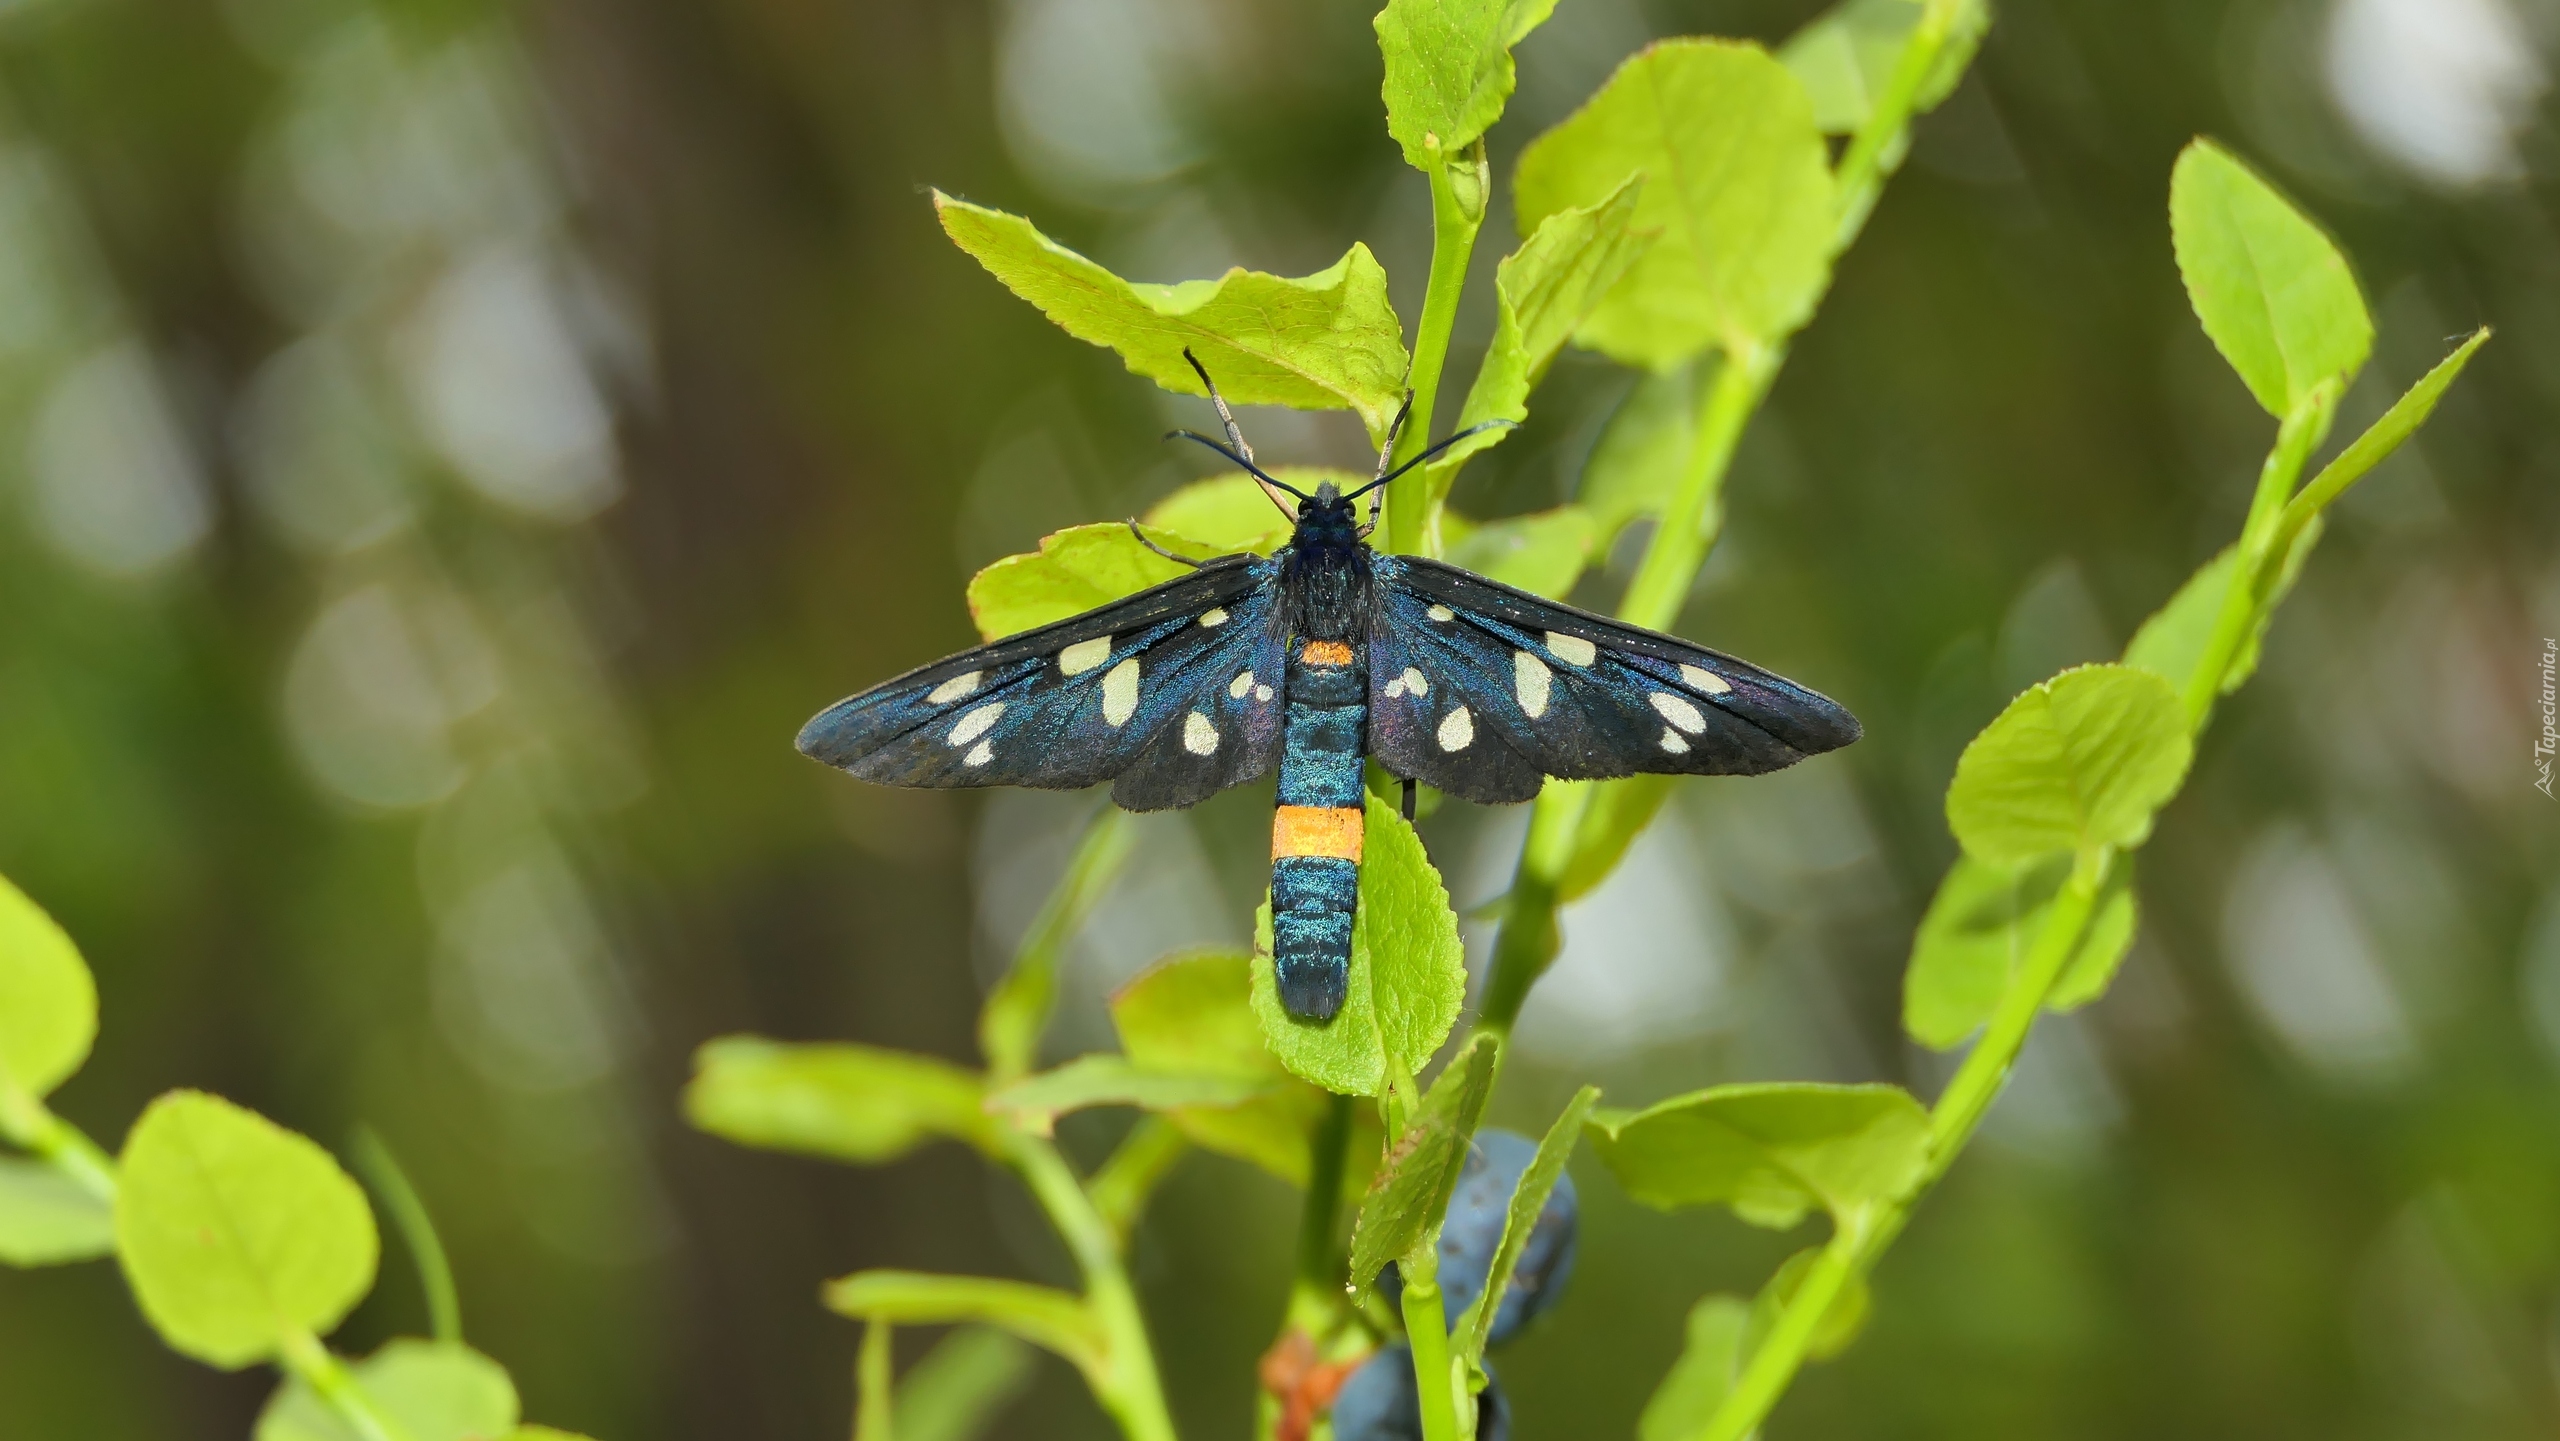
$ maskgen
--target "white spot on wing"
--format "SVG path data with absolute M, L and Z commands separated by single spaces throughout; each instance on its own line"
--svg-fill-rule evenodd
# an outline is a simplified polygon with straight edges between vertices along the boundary
M 1666 727 L 1660 739 L 1660 746 L 1665 752 L 1675 755 L 1686 754 L 1690 749 L 1688 743 L 1677 731 Z
M 1430 688 L 1427 678 L 1417 668 L 1407 667 L 1402 672 L 1399 678 L 1408 693 L 1418 697 L 1428 695 Z
M 1106 635 L 1071 644 L 1058 653 L 1058 662 L 1061 673 L 1066 676 L 1078 675 L 1103 664 L 1109 657 L 1112 647 L 1112 637 Z
M 1580 637 L 1549 631 L 1545 637 L 1547 649 L 1558 659 L 1577 667 L 1587 667 L 1595 661 L 1597 650 L 1593 642 Z
M 1215 752 L 1219 743 L 1219 733 L 1208 717 L 1195 710 L 1186 717 L 1183 738 L 1184 749 L 1196 755 L 1207 756 Z
M 1435 604 L 1428 608 L 1426 614 L 1431 621 L 1445 623 L 1454 619 L 1454 611 L 1445 605 Z
M 977 689 L 983 677 L 983 671 L 973 670 L 943 682 L 928 694 L 928 701 L 935 704 L 944 704 L 966 697 Z
M 1270 685 L 1258 684 L 1254 688 L 1256 701 L 1267 703 L 1272 699 L 1274 693 Z
M 1389 681 L 1383 690 L 1383 695 L 1388 699 L 1397 699 L 1406 694 L 1408 688 L 1403 678 L 1399 677 Z
M 1668 692 L 1653 692 L 1648 697 L 1648 701 L 1657 712 L 1673 726 L 1690 734 L 1700 734 L 1706 727 L 1706 719 L 1696 706 L 1684 698 Z
M 1516 650 L 1515 655 L 1515 692 L 1523 711 L 1533 719 L 1542 717 L 1549 703 L 1552 678 L 1552 672 L 1539 658 L 1526 650 Z
M 1228 694 L 1233 698 L 1241 700 L 1254 688 L 1254 673 L 1249 669 L 1239 673 L 1228 687 Z
M 1104 678 L 1102 692 L 1102 710 L 1106 723 L 1115 728 L 1124 724 L 1134 713 L 1137 705 L 1141 670 L 1139 658 L 1132 656 L 1113 668 Z
M 1720 676 L 1710 670 L 1692 665 L 1684 664 L 1679 667 L 1682 680 L 1692 687 L 1711 695 L 1720 695 L 1732 691 L 1732 686 Z
M 1198 616 L 1198 623 L 1205 628 L 1214 628 L 1225 623 L 1229 618 L 1229 613 L 1222 607 L 1214 607 Z
M 1436 737 L 1438 745 L 1445 752 L 1458 752 L 1470 745 L 1475 735 L 1470 710 L 1462 704 L 1449 712 L 1438 725 Z
M 964 756 L 964 764 L 974 767 L 987 765 L 992 759 L 991 742 L 981 741 Z
M 956 747 L 970 744 L 992 728 L 1006 708 L 1006 702 L 993 702 L 976 707 L 962 715 L 949 734 L 948 743 Z

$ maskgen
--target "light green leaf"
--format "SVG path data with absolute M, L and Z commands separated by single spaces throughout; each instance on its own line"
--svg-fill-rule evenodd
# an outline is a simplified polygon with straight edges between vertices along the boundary
M 1490 522 L 1477 527 L 1449 551 L 1449 561 L 1492 579 L 1554 600 L 1569 593 L 1591 556 L 1596 532 L 1588 513 L 1572 503 L 1542 512 Z
M 982 637 L 991 641 L 1058 621 L 1190 573 L 1188 568 L 1148 550 L 1122 521 L 1073 526 L 1044 537 L 1037 553 L 1005 557 L 976 574 L 967 587 L 968 606 Z M 1220 547 L 1149 526 L 1148 538 L 1173 553 L 1199 559 L 1227 552 Z
M 383 1414 L 402 1427 L 408 1441 L 483 1441 L 513 1433 L 521 1414 L 517 1392 L 506 1371 L 498 1363 L 460 1343 L 403 1338 L 390 1341 L 352 1369 L 357 1381 Z M 277 1389 L 256 1424 L 255 1441 L 368 1441 L 325 1400 L 297 1379 Z
M 1506 1210 L 1504 1228 L 1482 1289 L 1451 1331 L 1453 1352 L 1471 1363 L 1481 1363 L 1494 1311 L 1510 1284 L 1519 1259 L 1554 1188 L 1563 1175 L 1574 1146 L 1601 1093 L 1597 1087 L 1586 1085 L 1575 1094 L 1546 1133 L 1516 1185 Z
M 1706 1204 L 1728 1204 L 1747 1222 L 1776 1229 L 1792 1226 L 1816 1203 L 1837 1215 L 1901 1194 L 1915 1181 L 1926 1158 L 1928 1115 L 1908 1094 L 1892 1086 L 1770 1083 L 1722 1086 L 1674 1098 L 1637 1113 L 1602 1110 L 1589 1123 L 1598 1153 L 1631 1196 L 1647 1205 L 1666 1210 Z
M 1497 328 L 1465 401 L 1456 429 L 1461 432 L 1496 420 L 1523 421 L 1528 416 L 1527 397 L 1544 376 L 1562 346 L 1655 238 L 1631 228 L 1642 179 L 1633 176 L 1594 206 L 1564 209 L 1545 218 L 1520 248 L 1497 267 Z M 1424 469 L 1424 479 L 1435 502 L 1445 499 L 1466 459 L 1506 439 L 1511 427 L 1497 427 L 1461 441 Z
M 1350 1258 L 1350 1282 L 1355 1291 L 1367 1291 L 1387 1262 L 1401 1259 L 1432 1240 L 1458 1179 L 1493 1083 L 1500 1043 L 1490 1034 L 1478 1032 L 1451 1061 L 1426 1094 L 1402 1134 L 1391 1143 L 1364 1196 L 1355 1225 Z
M 1206 394 L 1182 351 L 1191 348 L 1231 402 L 1356 410 L 1375 441 L 1381 441 L 1402 399 L 1407 363 L 1400 323 L 1388 301 L 1385 274 L 1365 246 L 1355 244 L 1340 262 L 1318 274 L 1292 279 L 1233 268 L 1222 278 L 1165 285 L 1128 282 L 1043 236 L 1027 220 L 935 193 L 935 204 L 947 234 L 1000 280 L 1076 338 L 1117 351 L 1131 371 L 1181 395 Z
M 1691 1441 L 1701 1435 L 1733 1386 L 1743 1360 L 1742 1344 L 1753 1304 L 1733 1295 L 1715 1294 L 1701 1299 L 1687 1316 L 1684 1348 L 1645 1406 L 1638 1423 L 1638 1441 Z
M 1230 1107 L 1264 1096 L 1277 1079 L 1165 1071 L 1139 1067 L 1120 1055 L 1090 1054 L 1029 1077 L 989 1096 L 985 1104 L 990 1112 L 1008 1112 L 1035 1133 L 1047 1135 L 1058 1115 L 1101 1105 L 1129 1105 L 1156 1112 L 1196 1106 Z
M 984 1149 L 994 1145 L 993 1124 L 982 1107 L 983 1088 L 977 1075 L 935 1058 L 847 1043 L 786 1043 L 735 1035 L 710 1041 L 696 1051 L 694 1076 L 684 1095 L 685 1116 L 699 1129 L 743 1145 L 868 1164 L 893 1160 L 933 1137 L 952 1137 Z
M 1628 523 L 1640 517 L 1660 517 L 1688 462 L 1693 447 L 1699 389 L 1694 367 L 1684 366 L 1644 375 L 1612 415 L 1583 469 L 1577 500 L 1595 519 L 1595 552 L 1604 552 Z
M 973 1441 L 991 1427 L 1002 1411 L 1028 1389 L 1036 1373 L 1036 1356 L 1030 1347 L 1009 1333 L 978 1326 L 963 1326 L 948 1333 L 900 1379 L 895 1395 L 894 1428 L 895 1441 Z
M 1754 1298 L 1738 1355 L 1743 1364 L 1756 1354 L 1786 1307 L 1794 1300 L 1808 1274 L 1822 1254 L 1821 1248 L 1806 1248 L 1791 1255 Z M 1863 1329 L 1871 1312 L 1871 1292 L 1864 1277 L 1852 1275 L 1825 1311 L 1807 1345 L 1807 1355 L 1814 1360 L 1827 1360 L 1847 1350 Z
M 1280 1005 L 1270 960 L 1270 924 L 1268 898 L 1257 915 L 1257 939 L 1262 958 L 1253 968 L 1252 1004 L 1270 1048 L 1293 1073 L 1335 1092 L 1374 1096 L 1386 1085 L 1390 1055 L 1404 1074 L 1419 1073 L 1446 1039 L 1463 1005 L 1466 981 L 1457 923 L 1445 887 L 1410 824 L 1374 794 L 1366 801 L 1365 842 L 1346 996 L 1341 1011 L 1328 1022 L 1301 1021 Z
M 1520 160 L 1514 203 L 1524 230 L 1567 207 L 1593 205 L 1634 175 L 1645 175 L 1633 226 L 1660 234 L 1581 327 L 1577 340 L 1629 365 L 1665 370 L 1717 344 L 1732 348 L 1784 338 L 1806 319 L 1827 278 L 1833 223 L 1833 185 L 1825 148 L 1802 84 L 1763 49 L 1736 41 L 1685 39 L 1657 43 L 1626 62 L 1591 102 L 1531 145 Z
M 2154 812 L 2179 790 L 2194 750 L 2176 690 L 2153 671 L 2118 665 L 2090 665 L 2069 670 L 2020 694 L 1962 753 L 1946 801 L 1949 824 L 1966 853 L 1998 865 L 2105 845 L 2130 847 L 2147 837 Z
M 1053 1288 L 1001 1279 L 880 1270 L 863 1272 L 828 1283 L 822 1295 L 827 1307 L 855 1319 L 911 1324 L 979 1323 L 994 1326 L 1064 1357 L 1092 1378 L 1103 1374 L 1110 1342 L 1104 1329 L 1081 1298 Z
M 2125 650 L 2124 664 L 2157 673 L 2180 689 L 2201 661 L 2227 594 L 2237 546 L 2227 547 L 2188 579 L 2166 605 L 2143 623 Z M 2254 673 L 2259 663 L 2263 638 L 2277 607 L 2293 587 L 2319 535 L 2316 525 L 2297 535 L 2276 573 L 2276 581 L 2258 607 L 2246 635 L 2222 679 L 2220 693 L 2236 692 Z
M 1655 773 L 1597 783 L 1576 835 L 1576 846 L 1559 885 L 1560 898 L 1568 902 L 1591 892 L 1613 872 L 1634 840 L 1659 812 L 1678 777 Z
M 1927 0 L 1846 0 L 1798 31 L 1779 51 L 1779 58 L 1800 78 L 1811 98 L 1817 125 L 1828 134 L 1847 134 L 1865 124 L 1895 75 L 1905 45 L 1927 8 Z M 1955 88 L 1990 22 L 1987 4 L 1970 3 L 1959 6 L 1954 26 L 1914 99 L 1913 115 L 1934 109 Z
M 70 939 L 43 910 L 5 878 L 0 878 L 0 1094 L 13 1090 L 40 1099 L 77 1071 L 88 1055 L 97 1027 L 97 999 L 93 978 Z M 12 1107 L 0 1099 L 0 1126 L 6 1126 Z
M 1388 114 L 1388 128 L 1411 166 L 1429 171 L 1483 135 L 1499 118 L 1516 82 L 1510 48 L 1551 14 L 1556 0 L 1390 0 L 1373 21 L 1384 63 L 1383 97 Z
M 0 1156 L 0 1263 L 24 1268 L 88 1260 L 110 1254 L 114 1247 L 113 1215 L 109 1204 L 50 1165 Z
M 2472 356 L 2493 332 L 2483 326 L 2404 394 L 2380 418 L 2326 466 L 2288 504 L 2285 519 L 2287 530 L 2298 530 L 2321 515 L 2346 489 L 2386 458 L 2423 425 L 2455 378 L 2466 368 Z
M 324 1336 L 371 1287 L 380 1248 L 373 1218 L 359 1187 L 324 1150 L 301 1136 L 215 1096 L 181 1090 L 158 1097 L 132 1128 L 122 1152 L 115 1222 L 119 1259 L 143 1312 L 171 1348 L 224 1370 L 270 1359 L 300 1332 Z
M 2374 330 L 2345 258 L 2320 228 L 2240 161 L 2211 141 L 2198 139 L 2185 148 L 2173 171 L 2170 209 L 2174 250 L 2193 307 L 2208 335 L 2264 408 L 2281 419 L 2315 387 L 2331 377 L 2350 380 L 2369 355 Z
M 1168 1117 L 1195 1144 L 1259 1167 L 1293 1185 L 1305 1185 L 1309 1163 L 1309 1138 L 1326 1108 L 1323 1093 L 1290 1075 L 1266 1045 L 1251 1003 L 1256 959 L 1241 953 L 1206 953 L 1171 959 L 1140 975 L 1112 997 L 1111 1010 L 1126 1054 L 1140 1067 L 1239 1080 L 1259 1085 L 1253 1098 L 1236 1105 L 1175 1107 Z
M 1914 1038 L 1939 1051 L 1954 1048 L 1989 1020 L 2042 931 L 2054 899 L 2073 866 L 2069 855 L 2057 855 L 2019 866 L 1996 866 L 1961 855 L 1947 874 L 1917 932 L 1904 987 L 1904 1025 Z M 2068 1011 L 2102 994 L 2130 945 L 2138 920 L 2129 862 L 2120 860 L 2072 959 L 2066 964 L 2046 1005 L 2053 1010 Z
M 1207 546 L 1216 554 L 1247 552 L 1267 555 L 1289 539 L 1294 519 L 1276 508 L 1258 482 L 1242 472 L 1232 472 L 1184 485 L 1142 515 L 1143 524 Z M 1264 467 L 1275 477 L 1310 494 L 1326 479 L 1345 492 L 1367 479 L 1347 471 L 1322 467 L 1281 465 Z

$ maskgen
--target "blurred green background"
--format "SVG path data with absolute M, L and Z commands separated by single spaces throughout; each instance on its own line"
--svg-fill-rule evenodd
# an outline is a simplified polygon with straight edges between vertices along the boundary
M 887 793 L 800 761 L 790 736 L 825 701 L 969 642 L 965 577 L 1060 524 L 1124 516 L 1201 471 L 1155 437 L 1204 416 L 1053 329 L 941 240 L 923 186 L 1018 210 L 1127 275 L 1308 272 L 1366 239 L 1412 315 L 1429 246 L 1427 195 L 1383 134 L 1369 5 L 1326 0 L 550 0 L 11 0 L 0 8 L 0 868 L 63 919 L 100 972 L 104 1037 L 59 1107 L 111 1144 L 154 1092 L 204 1085 L 335 1145 L 370 1122 L 404 1159 L 448 1233 L 473 1340 L 515 1370 L 532 1414 L 615 1441 L 843 1435 L 855 1330 L 815 1304 L 819 1279 L 878 1264 L 1060 1278 L 1066 1264 L 1025 1199 L 950 1146 L 880 1172 L 753 1155 L 687 1132 L 674 1105 L 694 1045 L 734 1029 L 968 1054 L 974 1003 L 1056 874 L 1092 796 Z M 2010 0 L 1972 74 L 1918 140 L 1742 451 L 1726 531 L 1682 628 L 1831 692 L 1866 720 L 1864 744 L 1768 781 L 1692 783 L 1609 886 L 1566 914 L 1568 953 L 1532 998 L 1496 1119 L 1535 1128 L 1582 1078 L 1625 1105 L 1726 1078 L 1892 1079 L 1932 1093 L 1951 1065 L 1900 1038 L 1899 975 L 1912 926 L 1952 854 L 1938 802 L 1960 746 L 2020 687 L 2121 642 L 2236 526 L 2271 425 L 2195 328 L 2172 266 L 2164 212 L 2170 160 L 2199 131 L 2231 142 L 2335 229 L 2360 271 L 2382 338 L 2338 429 L 2349 436 L 2476 323 L 2501 330 L 2417 442 L 2351 495 L 2144 861 L 2142 937 L 2113 995 L 2042 1030 L 1987 1133 L 1876 1277 L 1877 1321 L 1854 1352 L 1807 1375 L 1769 1430 L 1783 1437 L 2527 1437 L 2560 1432 L 2560 813 L 2531 784 L 2542 637 L 2560 633 L 2560 243 L 2546 74 L 2560 22 L 2551 0 Z M 1753 1287 L 1802 1238 L 1636 1210 L 1588 1167 L 1581 1274 L 1554 1318 L 1497 1360 L 1529 1438 L 1627 1435 L 1700 1293 Z M 0 1273 L 0 1438 L 238 1438 L 271 1384 L 167 1355 L 102 1266 Z M 1237 1163 L 1193 1157 L 1156 1205 L 1136 1261 L 1189 1433 L 1241 1436 L 1287 1274 L 1294 1198 Z M 1104 1043 L 1101 994 L 1168 949 L 1245 938 L 1262 858 L 1261 792 L 1143 821 L 1136 864 L 1078 943 L 1059 1053 Z M 1688 32 L 1780 39 L 1815 10 L 1795 0 L 1569 0 L 1520 52 L 1521 90 L 1492 142 L 1497 173 L 1647 38 Z M 1521 436 L 1472 467 L 1457 503 L 1485 517 L 1552 505 L 1631 377 L 1568 355 Z M 1524 818 L 1448 807 L 1424 828 L 1463 908 L 1499 892 Z M 1347 419 L 1249 411 L 1265 458 L 1360 463 Z M 1005 1436 L 1105 1435 L 1067 1369 L 1048 1363 Z M 342 1348 L 424 1326 L 419 1291 L 396 1247 Z M 1065 1133 L 1089 1157 L 1111 1139 L 1108 1116 Z M 1460 349 L 1491 328 L 1478 286 Z

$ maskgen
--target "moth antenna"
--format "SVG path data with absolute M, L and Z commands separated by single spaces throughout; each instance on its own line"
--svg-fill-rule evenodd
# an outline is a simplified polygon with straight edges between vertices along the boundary
M 1344 497 L 1348 501 L 1370 493 L 1432 459 L 1461 441 L 1488 430 L 1516 427 L 1517 422 L 1505 419 L 1485 422 L 1456 433 L 1433 445 L 1409 461 Z
M 1377 467 L 1371 483 L 1373 487 L 1385 477 L 1396 445 L 1411 410 L 1415 393 L 1408 387 L 1399 408 L 1391 423 L 1389 434 L 1381 450 Z M 1383 501 L 1382 494 L 1373 494 L 1370 501 L 1368 522 L 1361 533 L 1363 538 L 1376 529 Z
M 1143 546 L 1163 558 L 1193 569 L 1200 568 L 1205 562 L 1174 553 L 1157 544 L 1145 534 L 1136 518 L 1132 517 L 1127 520 L 1127 524 L 1133 535 Z
M 1265 486 L 1267 495 L 1271 487 L 1303 501 L 1312 500 L 1311 496 L 1288 485 L 1263 471 L 1249 458 L 1207 437 L 1188 430 L 1176 430 L 1167 433 L 1163 439 L 1188 439 L 1219 453 L 1251 474 Z M 1284 513 L 1291 513 L 1286 505 L 1282 505 Z M 1274 504 L 1281 504 L 1274 496 Z
M 1230 409 L 1204 365 L 1188 346 L 1181 353 L 1202 381 L 1219 417 L 1233 452 L 1230 458 L 1238 458 L 1243 467 L 1265 484 L 1264 493 L 1285 517 L 1294 518 L 1294 510 L 1269 488 L 1280 484 L 1255 467 L 1253 453 Z M 1303 500 L 1308 497 L 1282 484 L 1281 489 Z

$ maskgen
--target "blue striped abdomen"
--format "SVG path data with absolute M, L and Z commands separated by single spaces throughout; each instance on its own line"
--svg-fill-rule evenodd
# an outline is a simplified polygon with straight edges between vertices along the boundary
M 1339 1011 L 1346 993 L 1363 832 L 1366 677 L 1358 646 L 1338 641 L 1305 641 L 1288 661 L 1284 745 L 1277 784 L 1272 881 L 1273 953 L 1278 995 L 1291 1016 L 1327 1021 Z

